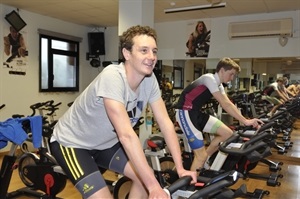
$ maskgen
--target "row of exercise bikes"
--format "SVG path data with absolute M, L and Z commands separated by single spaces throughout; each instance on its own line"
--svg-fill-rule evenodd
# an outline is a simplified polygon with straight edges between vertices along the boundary
M 261 198 L 271 193 L 267 190 L 256 189 L 252 192 L 248 191 L 245 183 L 236 189 L 230 188 L 240 179 L 252 178 L 264 180 L 268 186 L 281 186 L 279 180 L 284 176 L 280 173 L 282 162 L 278 162 L 268 159 L 275 150 L 280 154 L 285 154 L 293 144 L 290 140 L 293 123 L 299 116 L 299 108 L 300 98 L 296 97 L 278 109 L 276 114 L 268 118 L 266 114 L 270 104 L 261 100 L 259 95 L 250 95 L 253 97 L 243 95 L 231 97 L 236 105 L 240 107 L 244 114 L 258 117 L 257 112 L 266 124 L 258 130 L 236 124 L 231 126 L 235 133 L 227 140 L 221 144 L 219 150 L 210 160 L 210 169 L 203 169 L 199 171 L 198 183 L 191 185 L 189 177 L 179 178 L 174 163 L 162 136 L 158 134 L 151 135 L 147 140 L 147 147 L 145 154 L 156 175 L 157 179 L 164 188 L 175 198 Z M 49 139 L 56 122 L 53 117 L 61 104 L 51 101 L 40 102 L 30 106 L 32 112 L 31 116 L 15 115 L 6 121 L 0 123 L 0 140 L 11 144 L 10 152 L 3 157 L 0 173 L 0 198 L 7 199 L 23 195 L 28 195 L 35 198 L 54 199 L 66 186 L 67 178 L 51 153 L 49 146 Z M 119 175 L 118 179 L 114 181 L 107 180 L 107 184 L 112 187 L 113 198 L 128 198 L 131 182 L 127 177 Z M 189 170 L 193 157 L 193 153 L 179 128 L 178 132 L 178 140 L 182 147 L 182 157 L 185 168 Z M 16 168 L 25 187 L 8 193 L 8 188 L 11 181 L 12 173 Z M 252 172 L 259 162 L 268 165 L 270 173 L 258 174 Z M 214 115 L 218 112 L 218 104 L 212 100 L 203 109 Z M 5 134 L 7 124 L 14 127 L 19 138 L 15 139 Z M 28 142 L 32 143 L 38 150 L 33 152 L 28 149 Z M 169 113 L 173 114 L 172 103 L 177 103 L 173 100 L 168 106 Z M 19 147 L 23 155 L 16 155 Z M 99 168 L 103 174 L 106 169 Z M 173 99 L 178 98 L 174 95 Z M 209 144 L 209 138 L 206 143 Z
M 261 129 L 257 130 L 237 124 L 229 126 L 235 131 L 233 136 L 220 145 L 219 152 L 210 158 L 210 170 L 200 170 L 200 177 L 217 178 L 224 173 L 237 171 L 240 174 L 239 177 L 244 179 L 251 178 L 266 181 L 267 186 L 281 186 L 280 179 L 284 177 L 280 172 L 283 162 L 278 162 L 268 159 L 274 152 L 283 155 L 287 153 L 289 149 L 293 146 L 293 142 L 290 140 L 294 122 L 299 118 L 299 106 L 300 100 L 299 96 L 296 97 L 282 105 L 272 117 L 268 117 L 267 114 L 273 105 L 263 99 L 260 92 L 250 93 L 251 94 L 239 93 L 231 96 L 231 100 L 241 109 L 243 116 L 260 118 L 265 124 Z M 271 194 L 268 190 L 257 189 L 252 192 L 247 192 L 244 185 L 238 189 L 228 191 L 228 184 L 232 185 L 235 183 L 224 183 L 223 187 L 218 187 L 218 191 L 205 187 L 209 190 L 204 198 L 261 198 L 265 195 Z M 179 136 L 183 147 L 182 155 L 186 168 L 189 168 L 193 155 L 189 148 L 184 136 Z M 219 107 L 217 101 L 211 100 L 203 109 L 214 116 L 218 117 Z M 259 174 L 252 172 L 258 164 L 264 164 L 269 167 L 269 173 Z M 156 149 L 161 149 L 159 146 L 164 147 L 163 138 L 154 135 L 154 141 L 160 143 L 159 145 L 151 144 Z M 170 100 L 167 100 L 166 106 L 171 109 L 175 103 L 169 103 Z M 171 168 L 167 168 L 166 171 L 170 173 Z M 171 179 L 177 179 L 169 177 L 171 174 L 165 174 Z M 200 190 L 204 191 L 201 186 Z M 176 98 L 175 94 L 172 98 Z M 173 111 L 168 112 L 173 113 Z M 165 159 L 166 157 L 161 158 Z

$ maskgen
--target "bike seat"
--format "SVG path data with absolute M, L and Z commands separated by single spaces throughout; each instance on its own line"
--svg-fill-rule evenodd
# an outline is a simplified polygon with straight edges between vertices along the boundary
M 163 137 L 159 136 L 152 136 L 154 137 L 150 137 L 147 141 L 147 145 L 152 149 L 150 150 L 154 150 L 158 148 L 160 149 L 160 150 L 165 148 L 165 142 Z

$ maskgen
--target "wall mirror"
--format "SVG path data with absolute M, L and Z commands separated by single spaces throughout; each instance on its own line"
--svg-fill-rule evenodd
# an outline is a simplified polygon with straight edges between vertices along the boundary
M 295 81 L 300 80 L 300 58 L 292 57 L 284 57 L 278 58 L 241 58 L 235 59 L 238 63 L 241 66 L 242 70 L 237 79 L 234 80 L 229 87 L 228 90 L 241 90 L 245 91 L 258 90 L 262 90 L 266 86 L 273 81 L 279 76 L 290 74 L 290 79 L 291 83 Z M 220 59 L 198 59 L 176 60 L 161 60 L 161 77 L 167 77 L 172 83 L 174 89 L 178 90 L 178 92 L 204 73 L 215 73 L 215 69 L 219 60 Z
M 162 79 L 162 83 L 165 80 L 169 81 L 172 85 L 173 89 L 183 89 L 184 85 L 184 66 L 185 60 L 162 60 L 162 71 L 161 69 L 162 75 L 161 74 Z

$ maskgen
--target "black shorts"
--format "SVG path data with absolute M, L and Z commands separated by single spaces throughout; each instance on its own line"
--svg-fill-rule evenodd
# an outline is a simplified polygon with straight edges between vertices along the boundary
M 128 158 L 125 153 L 123 148 L 120 143 L 115 144 L 112 148 L 107 149 L 103 150 L 89 150 L 77 148 L 73 148 L 65 147 L 61 145 L 56 141 L 51 144 L 51 151 L 58 163 L 71 181 L 82 195 L 85 199 L 89 197 L 96 192 L 106 186 L 106 183 L 99 169 L 99 167 L 111 170 L 121 174 L 123 174 L 125 166 L 128 161 Z

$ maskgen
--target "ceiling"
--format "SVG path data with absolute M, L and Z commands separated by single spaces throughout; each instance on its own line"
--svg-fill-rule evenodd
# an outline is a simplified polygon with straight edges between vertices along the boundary
M 244 15 L 262 13 L 267 13 L 285 11 L 300 10 L 300 0 L 222 0 L 154 0 L 155 3 L 154 8 L 155 12 L 154 15 L 154 23 L 164 22 L 197 19 L 222 17 L 229 16 Z M 119 0 L 40 0 L 0 0 L 0 3 L 11 6 L 19 10 L 19 13 L 22 17 L 22 10 L 25 10 L 43 15 L 86 26 L 97 27 L 103 27 L 118 26 L 118 4 Z M 205 5 L 212 3 L 216 3 L 219 2 L 225 2 L 227 5 L 223 8 L 219 8 L 184 12 L 168 14 L 164 14 L 164 9 L 181 7 Z M 141 1 L 139 0 L 125 0 L 128 1 Z

